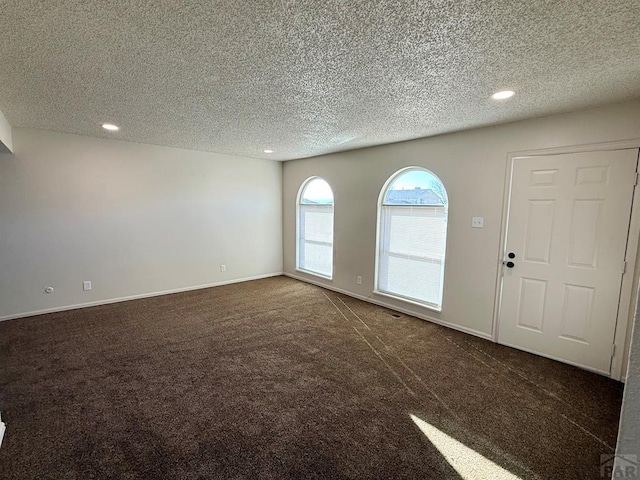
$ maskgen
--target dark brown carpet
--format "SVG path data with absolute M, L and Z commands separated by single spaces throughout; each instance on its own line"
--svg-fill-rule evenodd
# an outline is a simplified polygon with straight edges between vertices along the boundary
M 0 322 L 0 409 L 8 428 L 0 453 L 0 479 L 78 479 L 109 478 L 138 479 L 412 478 L 455 479 L 462 478 L 410 418 L 411 413 L 522 479 L 598 479 L 600 454 L 613 453 L 623 385 L 600 376 L 505 347 L 404 315 L 396 319 L 394 312 L 284 277 L 275 278 L 4 322 Z

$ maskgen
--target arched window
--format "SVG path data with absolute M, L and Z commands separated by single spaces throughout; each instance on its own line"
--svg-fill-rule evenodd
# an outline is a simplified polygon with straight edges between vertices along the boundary
M 444 184 L 432 173 L 422 168 L 410 167 L 398 172 L 388 180 L 381 193 L 378 207 L 379 219 L 376 272 L 376 292 L 413 301 L 433 309 L 440 311 L 442 305 L 446 242 L 448 199 Z
M 334 203 L 332 190 L 326 181 L 317 177 L 312 177 L 303 184 L 300 190 L 298 198 L 297 245 L 297 268 L 304 271 L 331 278 L 333 271 L 333 221 Z

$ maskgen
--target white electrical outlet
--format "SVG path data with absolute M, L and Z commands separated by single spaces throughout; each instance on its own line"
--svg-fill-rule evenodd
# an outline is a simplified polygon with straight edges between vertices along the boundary
M 83 281 L 83 291 L 88 291 L 92 290 L 92 285 L 91 281 Z
M 483 228 L 484 217 L 472 217 L 472 228 Z
M 357 276 L 357 284 L 362 284 L 362 276 Z
M 221 266 L 220 264 L 220 271 L 222 272 L 226 272 L 226 265 L 222 264 Z

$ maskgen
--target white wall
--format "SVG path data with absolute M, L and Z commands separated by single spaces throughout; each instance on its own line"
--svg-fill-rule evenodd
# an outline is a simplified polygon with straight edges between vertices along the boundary
M 64 308 L 68 306 L 279 273 L 282 269 L 282 164 L 275 162 L 18 128 L 13 131 L 15 156 L 0 154 L 0 319 L 43 310 Z M 94 289 L 89 292 L 82 292 L 82 280 L 92 280 Z M 52 295 L 42 293 L 49 284 L 56 290 Z M 227 264 L 227 273 L 220 273 L 220 264 Z
M 508 153 L 640 138 L 640 101 L 573 113 L 553 116 L 388 145 L 287 162 L 284 166 L 284 266 L 285 272 L 360 296 L 366 297 L 488 337 L 491 333 L 494 313 L 495 291 L 502 258 L 499 250 Z M 412 165 L 422 166 L 435 172 L 446 186 L 449 196 L 449 223 L 443 306 L 441 313 L 373 294 L 376 228 L 376 210 L 379 193 L 386 180 L 399 169 Z M 311 175 L 323 177 L 330 183 L 335 195 L 334 279 L 330 281 L 295 271 L 295 229 L 296 195 L 302 182 Z M 471 229 L 472 216 L 484 216 L 484 229 Z M 358 275 L 363 277 L 362 286 L 355 283 Z
M 618 438 L 616 453 L 622 455 L 636 455 L 638 460 L 640 460 L 640 312 L 636 312 L 635 327 L 633 331 L 633 337 L 627 373 L 627 380 L 625 386 Z M 622 462 L 617 459 L 618 464 L 622 466 Z
M 10 125 L 0 110 L 0 153 L 13 152 L 12 130 Z

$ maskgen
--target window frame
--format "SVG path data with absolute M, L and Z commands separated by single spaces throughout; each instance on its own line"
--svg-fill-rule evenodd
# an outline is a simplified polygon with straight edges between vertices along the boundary
M 374 280 L 374 294 L 398 300 L 431 310 L 441 313 L 444 301 L 444 289 L 448 228 L 449 195 L 445 186 L 440 177 L 430 170 L 426 168 L 418 166 L 408 166 L 396 171 L 386 181 L 380 191 L 377 204 L 376 244 L 375 257 Z M 388 234 L 388 230 L 382 231 L 384 210 L 384 206 L 390 206 L 403 207 L 403 205 L 384 204 L 384 202 L 390 187 L 398 178 L 412 171 L 416 171 L 425 172 L 433 176 L 441 185 L 445 196 L 446 204 L 444 207 L 445 229 L 444 248 L 440 271 L 440 304 L 435 304 L 412 297 L 393 292 L 386 291 L 380 288 L 380 272 L 382 252 L 381 251 L 383 237 Z M 407 204 L 406 207 L 411 208 L 431 207 L 434 205 Z
M 301 251 L 301 224 L 301 206 L 306 204 L 302 203 L 305 190 L 311 182 L 318 179 L 324 181 L 331 191 L 332 197 L 332 203 L 330 204 L 332 208 L 332 230 L 335 225 L 335 197 L 333 189 L 327 180 L 319 176 L 312 176 L 303 181 L 298 191 L 296 202 L 296 237 L 295 241 L 296 247 L 296 271 L 315 276 L 328 280 L 333 280 L 335 260 L 335 251 L 334 244 L 335 232 L 332 231 L 331 248 L 331 275 L 326 275 L 322 273 L 301 267 L 300 257 Z

